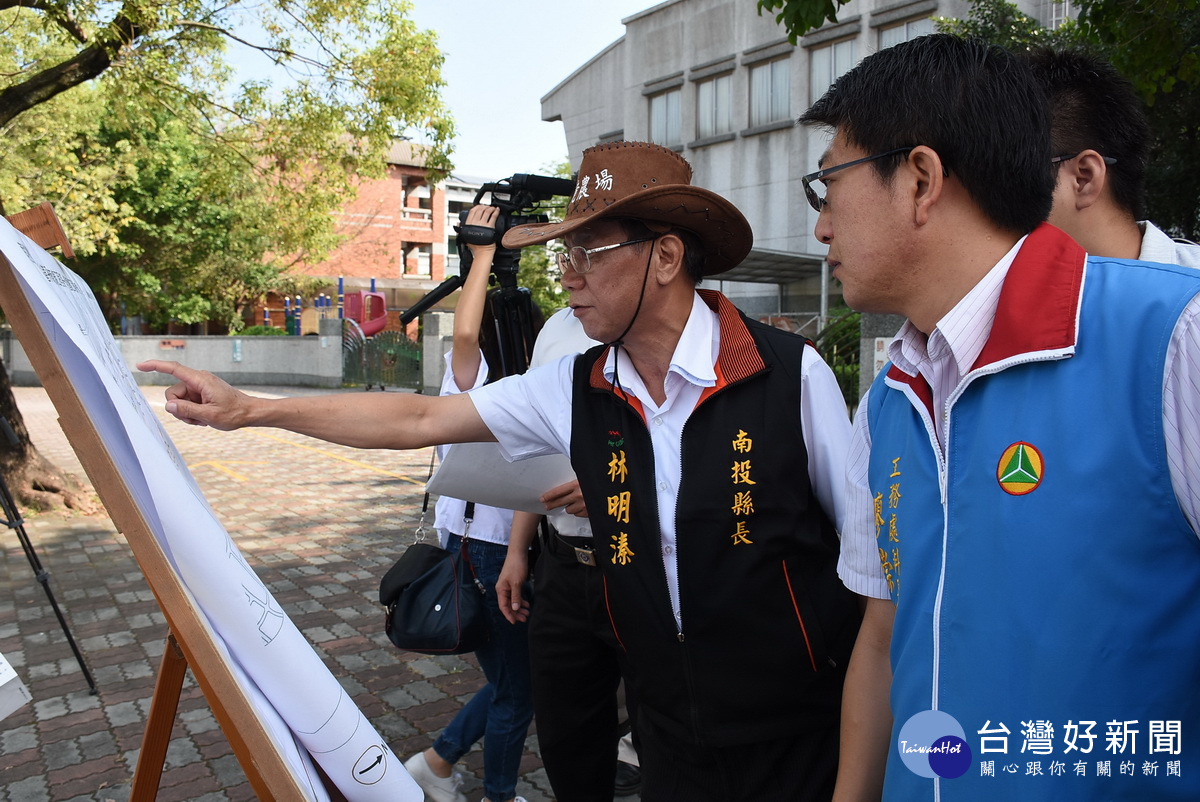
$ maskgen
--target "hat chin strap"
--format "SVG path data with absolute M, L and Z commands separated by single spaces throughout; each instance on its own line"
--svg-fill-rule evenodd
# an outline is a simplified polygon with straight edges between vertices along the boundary
M 645 291 L 648 281 L 648 275 L 652 259 L 654 246 L 657 241 L 656 237 L 652 242 L 651 250 L 648 256 L 638 301 L 633 315 L 625 328 L 620 335 L 606 344 L 612 346 L 618 346 L 623 345 L 623 339 L 629 332 L 636 320 L 644 300 Z
M 629 333 L 637 318 L 644 300 L 645 292 L 648 281 L 648 275 L 652 260 L 654 248 L 657 242 L 657 236 L 651 242 L 651 248 L 648 256 L 638 301 L 630 321 L 620 335 L 605 345 L 613 348 L 614 369 L 612 385 L 612 389 L 615 394 L 619 385 L 619 350 L 623 343 L 623 338 Z

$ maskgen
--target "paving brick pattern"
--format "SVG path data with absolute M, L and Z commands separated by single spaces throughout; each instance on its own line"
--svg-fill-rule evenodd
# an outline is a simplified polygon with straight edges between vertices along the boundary
M 484 681 L 473 655 L 432 657 L 398 651 L 382 632 L 383 615 L 376 596 L 378 578 L 410 539 L 419 515 L 430 452 L 358 451 L 283 432 L 256 430 L 222 433 L 181 424 L 161 411 L 162 388 L 144 388 L 219 519 L 286 612 L 401 759 L 427 746 Z M 96 681 L 99 693 L 92 695 L 14 531 L 0 531 L 0 648 L 28 686 L 34 701 L 0 722 L 0 802 L 127 800 L 167 632 L 165 622 L 127 544 L 106 517 L 42 515 L 26 518 L 26 529 Z M 187 674 L 157 799 L 163 802 L 254 799 L 254 793 L 191 673 Z M 41 388 L 15 388 L 18 405 L 37 447 L 51 461 L 86 478 L 57 423 L 57 414 Z M 548 802 L 550 793 L 531 728 L 517 791 L 531 802 Z M 482 753 L 478 746 L 460 764 L 470 802 L 482 798 Z M 313 391 L 255 387 L 256 392 L 290 394 Z

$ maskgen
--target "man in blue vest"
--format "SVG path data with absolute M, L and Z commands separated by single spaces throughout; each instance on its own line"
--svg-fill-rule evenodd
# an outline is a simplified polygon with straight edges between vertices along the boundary
M 1073 239 L 1046 223 L 1054 184 L 1048 108 L 1036 79 L 1014 55 L 978 42 L 935 34 L 877 52 L 842 77 L 800 119 L 834 132 L 818 171 L 803 180 L 819 216 L 816 228 L 849 304 L 865 311 L 905 315 L 885 366 L 858 408 L 848 463 L 848 506 L 839 571 L 847 586 L 868 600 L 847 678 L 837 799 L 1060 800 L 1200 798 L 1200 762 L 1186 750 L 1200 723 L 1200 544 L 1199 540 L 1200 276 L 1185 268 L 1087 255 Z
M 210 375 L 167 362 L 144 362 L 139 368 L 170 373 L 181 381 L 167 391 L 167 410 L 183 420 L 224 429 L 250 425 L 280 427 L 352 446 L 410 448 L 437 443 L 494 440 L 514 460 L 555 452 L 569 454 L 589 512 L 592 539 L 583 549 L 603 572 L 599 588 L 613 644 L 627 654 L 628 678 L 637 693 L 643 802 L 829 799 L 834 784 L 841 688 L 860 615 L 858 604 L 836 575 L 848 417 L 833 373 L 804 339 L 744 318 L 721 293 L 695 289 L 702 279 L 736 266 L 750 250 L 753 232 L 742 214 L 723 197 L 691 184 L 691 166 L 671 149 L 645 142 L 614 142 L 587 149 L 563 222 L 516 226 L 504 234 L 503 246 L 515 249 L 562 237 L 568 249 L 558 258 L 572 309 L 589 337 L 604 345 L 465 394 L 438 398 L 404 394 L 353 394 L 268 401 L 243 395 Z

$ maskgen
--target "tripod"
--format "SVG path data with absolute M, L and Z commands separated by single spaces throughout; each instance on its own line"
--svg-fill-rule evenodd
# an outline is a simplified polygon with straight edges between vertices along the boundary
M 498 249 L 493 263 L 493 274 L 499 286 L 490 293 L 489 302 L 495 325 L 501 364 L 501 377 L 523 373 L 527 370 L 536 335 L 533 318 L 533 305 L 531 292 L 526 288 L 516 286 L 520 252 L 507 249 Z
M 49 585 L 49 573 L 44 569 L 24 527 L 24 522 L 19 513 L 12 495 L 4 479 L 0 475 L 0 513 L 3 517 L 2 523 L 15 531 L 36 578 L 43 588 L 46 595 L 87 682 L 92 696 L 97 693 L 95 682 L 75 641 L 72 636 L 65 618 Z M 16 436 L 7 420 L 0 416 L 0 431 L 14 447 L 18 442 Z

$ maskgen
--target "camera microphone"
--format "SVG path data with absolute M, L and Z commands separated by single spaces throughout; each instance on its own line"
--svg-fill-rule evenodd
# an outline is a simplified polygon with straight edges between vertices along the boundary
M 531 193 L 538 196 L 570 196 L 574 193 L 575 185 L 574 181 L 570 179 L 528 174 L 514 174 L 510 180 L 513 186 L 524 188 Z

